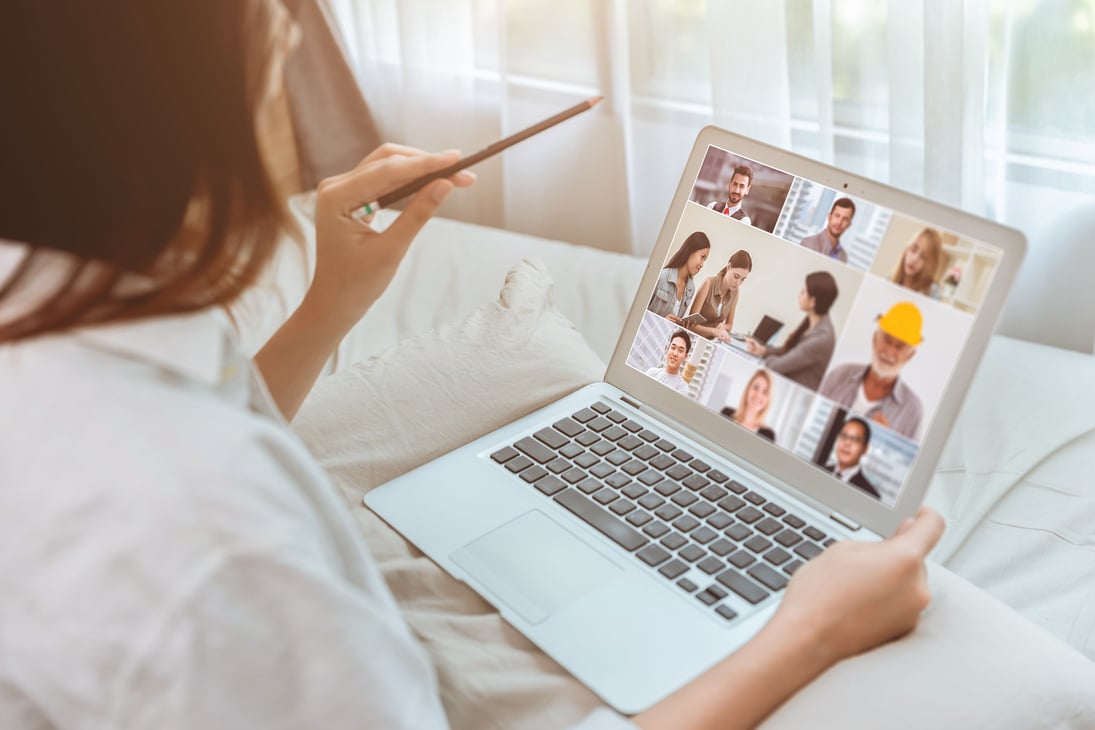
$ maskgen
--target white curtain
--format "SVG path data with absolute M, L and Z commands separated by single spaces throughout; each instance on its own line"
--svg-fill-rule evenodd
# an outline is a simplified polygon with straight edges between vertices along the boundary
M 1095 186 L 1095 3 L 1089 0 L 611 0 L 331 0 L 367 100 L 385 138 L 429 149 L 459 148 L 468 153 L 593 94 L 605 94 L 605 104 L 477 168 L 481 180 L 473 194 L 452 196 L 444 213 L 462 219 L 609 249 L 646 254 L 653 244 L 695 133 L 710 122 L 1033 232 L 1058 213 L 1092 199 Z

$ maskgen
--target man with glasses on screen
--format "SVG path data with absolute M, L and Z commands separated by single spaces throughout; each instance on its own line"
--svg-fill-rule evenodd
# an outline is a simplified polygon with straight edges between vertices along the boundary
M 837 436 L 833 451 L 834 462 L 823 467 L 841 480 L 870 494 L 876 498 L 880 498 L 880 493 L 863 473 L 860 463 L 869 446 L 871 433 L 868 423 L 860 417 L 851 417 L 845 421 Z

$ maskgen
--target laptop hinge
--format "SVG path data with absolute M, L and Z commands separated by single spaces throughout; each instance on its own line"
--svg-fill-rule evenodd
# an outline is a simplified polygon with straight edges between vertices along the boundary
M 621 395 L 620 398 L 623 402 L 637 409 L 642 410 L 642 405 L 636 402 L 625 395 Z
M 829 515 L 832 520 L 853 531 L 859 530 L 862 526 L 842 514 L 835 512 L 833 512 Z

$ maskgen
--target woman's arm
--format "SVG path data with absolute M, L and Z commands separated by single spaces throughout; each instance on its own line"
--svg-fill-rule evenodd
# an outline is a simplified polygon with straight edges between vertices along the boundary
M 912 630 L 930 599 L 923 560 L 943 532 L 943 520 L 933 511 L 923 507 L 916 518 L 905 521 L 893 537 L 880 543 L 840 542 L 797 571 L 777 612 L 769 622 L 746 646 L 633 720 L 643 729 L 678 728 L 687 730 L 753 728 L 793 694 L 841 660 L 897 638 Z
M 690 309 L 689 314 L 693 314 L 700 313 L 703 304 L 706 300 L 711 283 L 710 279 L 706 279 L 701 285 L 694 297 Z M 717 327 L 697 323 L 690 326 L 689 329 L 704 337 L 711 338 L 716 337 Z
M 785 375 L 809 368 L 819 362 L 826 361 L 832 355 L 834 343 L 830 338 L 816 335 L 812 336 L 805 335 L 795 346 L 788 350 L 780 348 L 769 348 L 767 356 L 764 361 L 765 366 L 774 371 Z
M 399 145 L 384 145 L 349 172 L 325 180 L 319 184 L 316 208 L 316 267 L 313 281 L 299 308 L 256 355 L 255 362 L 283 416 L 290 421 L 312 387 L 330 353 L 387 287 L 413 239 L 455 185 L 466 186 L 474 182 L 474 175 L 464 170 L 450 179 L 437 180 L 418 192 L 383 234 L 350 217 L 353 210 L 406 182 L 446 166 L 458 159 L 458 153 L 429 154 Z

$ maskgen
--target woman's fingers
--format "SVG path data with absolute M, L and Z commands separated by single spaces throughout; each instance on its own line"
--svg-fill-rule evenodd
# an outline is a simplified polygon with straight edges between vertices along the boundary
M 422 154 L 410 156 L 392 153 L 362 165 L 347 173 L 324 181 L 320 188 L 337 206 L 341 213 L 347 215 L 362 205 L 376 200 L 383 195 L 414 179 L 445 168 L 459 159 L 459 152 L 454 151 L 438 154 Z
M 921 507 L 916 517 L 911 522 L 907 521 L 900 526 L 891 540 L 911 545 L 918 555 L 922 557 L 927 555 L 938 542 L 945 528 L 945 524 L 941 516 L 935 511 L 928 507 Z
M 432 182 L 416 194 L 385 232 L 385 236 L 395 241 L 397 245 L 404 246 L 408 245 L 434 213 L 454 187 L 453 182 L 447 179 L 441 179 Z
M 389 142 L 383 144 L 371 152 L 360 162 L 355 166 L 355 170 L 377 160 L 396 155 L 408 157 L 414 156 L 427 155 L 428 153 L 423 150 L 408 146 Z

